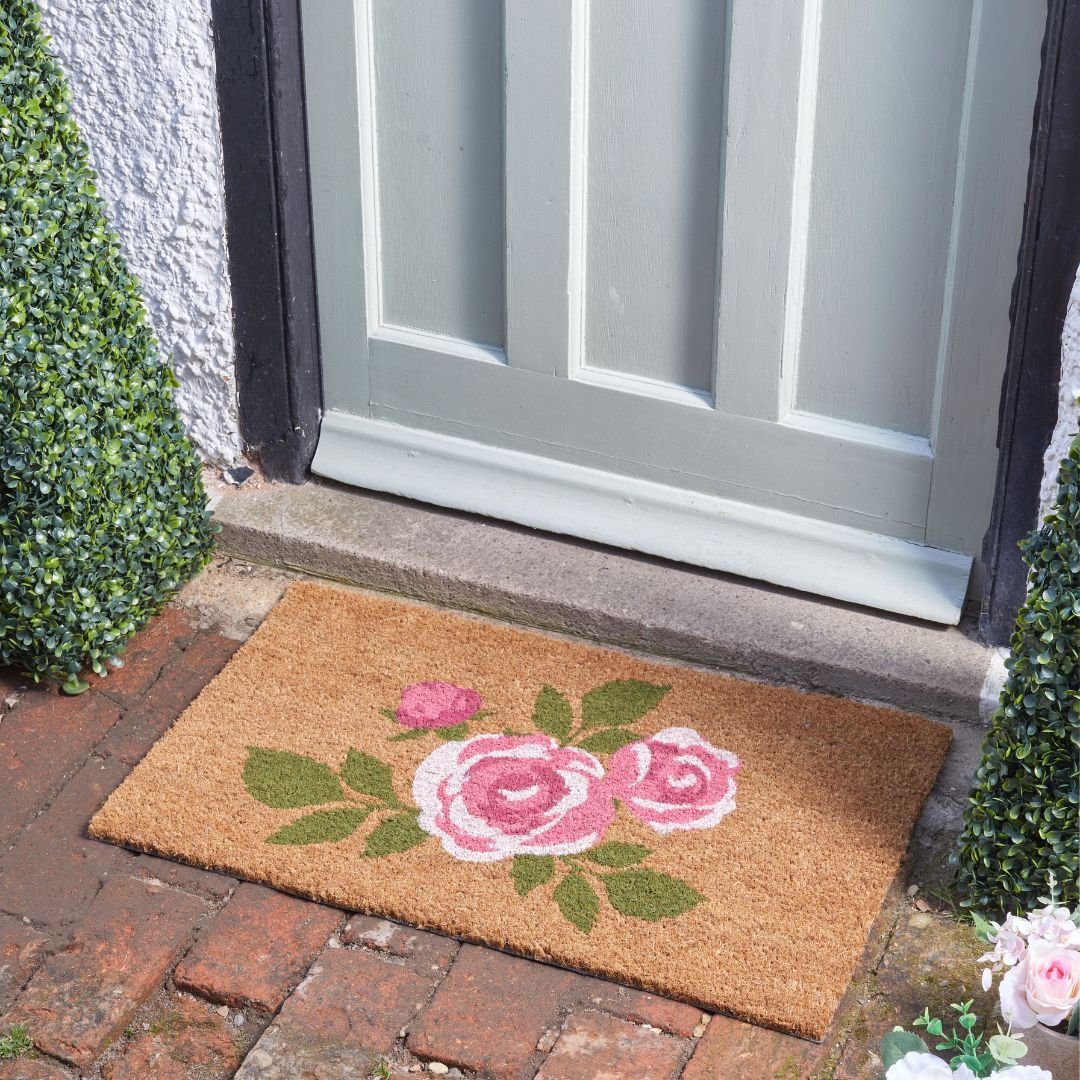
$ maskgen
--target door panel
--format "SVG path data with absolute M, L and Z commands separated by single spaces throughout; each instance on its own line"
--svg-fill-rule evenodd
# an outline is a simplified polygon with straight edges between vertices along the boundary
M 995 410 L 979 390 L 972 408 L 956 390 L 960 378 L 999 382 L 1005 353 L 1013 259 L 970 261 L 972 251 L 1016 252 L 1045 4 L 1040 0 L 729 0 L 437 0 L 304 0 L 306 71 L 327 421 L 314 468 L 328 476 L 939 619 L 956 619 L 990 507 L 955 490 L 958 480 L 982 492 L 993 475 Z M 856 594 L 839 586 L 820 530 L 832 531 L 836 549 L 865 555 Z M 603 485 L 627 507 L 598 524 L 588 502 Z M 679 546 L 686 513 L 699 513 L 712 540 Z M 389 464 L 411 437 L 430 475 Z M 993 160 L 999 165 L 982 192 L 964 162 Z M 756 519 L 761 536 L 752 560 L 744 539 Z M 806 562 L 789 558 L 800 531 L 806 536 Z M 474 469 L 488 460 L 491 482 L 477 487 Z M 648 524 L 656 514 L 670 516 L 670 536 Z M 1004 118 L 995 128 L 982 119 L 989 106 Z M 949 490 L 964 515 L 947 510 Z
M 959 130 L 964 101 L 972 2 L 916 0 L 885 4 L 854 0 L 831 0 L 823 5 L 816 119 L 807 220 L 806 285 L 802 324 L 795 361 L 795 409 L 921 436 L 929 436 L 936 382 L 956 175 Z M 884 252 L 877 238 L 888 238 Z
M 720 197 L 726 10 L 714 0 L 637 0 L 593 0 L 590 9 L 586 161 L 587 221 L 583 366 L 645 377 L 712 395 L 716 310 L 717 234 Z
M 374 95 L 379 107 L 375 132 L 380 319 L 386 325 L 409 327 L 499 347 L 503 346 L 505 317 L 503 201 L 503 85 L 501 4 L 494 0 L 373 0 L 371 16 Z

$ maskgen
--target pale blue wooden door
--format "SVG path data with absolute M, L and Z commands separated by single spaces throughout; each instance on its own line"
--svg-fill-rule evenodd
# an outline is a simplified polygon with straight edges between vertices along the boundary
M 996 414 L 1023 202 L 1045 0 L 321 0 L 304 0 L 303 16 L 326 414 L 314 469 L 328 477 L 945 622 L 956 621 L 992 501 Z

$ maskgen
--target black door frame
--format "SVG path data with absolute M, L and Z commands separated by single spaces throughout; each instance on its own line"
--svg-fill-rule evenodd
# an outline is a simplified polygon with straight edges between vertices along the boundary
M 317 308 L 304 104 L 300 0 L 212 0 L 225 182 L 226 217 L 232 289 L 240 424 L 246 447 L 269 479 L 300 483 L 309 477 L 322 413 Z M 1080 258 L 1080 209 L 1074 202 L 1080 187 L 1080 0 L 1049 0 L 1040 83 L 1035 111 L 1027 199 L 1011 316 L 1011 333 L 999 414 L 999 462 L 992 521 L 984 544 L 985 588 L 978 600 L 981 634 L 993 644 L 1006 643 L 1025 590 L 1025 573 L 1016 545 L 1035 523 L 1044 452 L 1056 420 L 1060 362 L 1060 337 L 1069 293 Z
M 999 455 L 994 507 L 983 550 L 987 573 L 980 614 L 980 630 L 985 640 L 998 646 L 1007 643 L 1026 590 L 1026 570 L 1016 544 L 1033 529 L 1037 517 L 1045 451 L 1056 425 L 1061 367 L 1061 336 L 1068 302 L 1080 258 L 1080 0 L 1050 0 L 1033 134 L 1026 207 L 1011 314 L 1011 332 L 999 414 Z
M 322 397 L 303 85 L 303 70 L 299 0 L 211 0 L 223 158 L 226 222 L 234 318 L 235 362 L 241 436 L 247 449 L 269 479 L 298 483 L 308 479 L 318 437 Z

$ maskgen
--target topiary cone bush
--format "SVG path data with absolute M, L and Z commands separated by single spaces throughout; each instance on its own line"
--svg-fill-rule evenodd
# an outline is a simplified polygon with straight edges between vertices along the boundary
M 171 395 L 176 379 L 160 362 L 138 289 L 107 222 L 87 153 L 70 110 L 68 89 L 42 32 L 37 5 L 29 0 L 4 0 L 0 7 L 0 665 L 13 665 L 36 678 L 63 678 L 69 691 L 84 687 L 78 676 L 87 665 L 99 673 L 124 644 L 209 557 L 213 538 L 198 461 L 187 441 Z
M 1050 896 L 1049 875 L 1057 877 L 1057 903 L 1071 907 L 1078 905 L 1078 861 L 1080 785 L 1080 499 L 1080 436 L 1076 437 L 1060 469 L 1058 500 L 1040 529 L 1020 544 L 1030 570 L 1026 603 L 1019 611 L 1007 666 L 1009 673 L 985 743 L 956 858 L 967 905 L 986 912 L 1023 912 L 1039 906 L 1039 897 Z

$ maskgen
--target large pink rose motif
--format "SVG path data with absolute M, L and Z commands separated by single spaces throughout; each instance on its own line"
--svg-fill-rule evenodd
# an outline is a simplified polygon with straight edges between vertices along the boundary
M 735 808 L 735 776 L 740 767 L 739 759 L 731 752 L 715 747 L 690 728 L 669 727 L 644 740 L 619 748 L 609 762 L 608 786 L 612 796 L 623 801 L 632 815 L 661 834 L 712 827 Z
M 434 729 L 452 726 L 467 721 L 481 709 L 482 698 L 476 691 L 440 681 L 427 681 L 413 684 L 404 689 L 395 716 L 397 722 L 406 727 L 416 729 Z
M 560 747 L 552 736 L 478 735 L 466 741 L 448 742 L 437 748 L 421 763 L 413 779 L 413 797 L 420 808 L 419 827 L 438 838 L 447 852 L 463 861 L 488 862 L 519 855 L 566 855 L 581 852 L 595 845 L 614 818 L 614 806 L 603 782 L 604 770 L 596 756 L 574 747 Z

